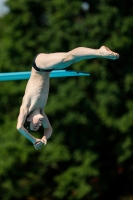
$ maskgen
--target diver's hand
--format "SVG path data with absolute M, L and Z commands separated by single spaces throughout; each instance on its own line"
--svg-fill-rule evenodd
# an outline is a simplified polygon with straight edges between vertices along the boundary
M 44 144 L 45 146 L 47 143 L 47 141 L 46 136 L 43 136 L 41 140 Z
M 35 149 L 38 150 L 42 148 L 44 144 L 45 143 L 41 140 L 43 139 L 36 139 L 36 140 L 33 144 Z

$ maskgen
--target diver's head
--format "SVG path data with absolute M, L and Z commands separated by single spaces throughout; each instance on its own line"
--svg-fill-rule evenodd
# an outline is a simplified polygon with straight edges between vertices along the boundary
M 27 128 L 27 131 L 31 132 L 29 131 L 34 132 L 39 130 L 37 129 L 41 128 L 39 127 L 42 126 L 42 119 L 41 119 L 39 114 L 34 114 L 36 115 L 31 114 L 33 115 L 28 115 L 25 121 L 24 126 L 26 130 Z

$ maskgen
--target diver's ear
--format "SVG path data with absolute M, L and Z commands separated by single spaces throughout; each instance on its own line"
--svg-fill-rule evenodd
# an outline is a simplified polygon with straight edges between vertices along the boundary
M 31 122 L 31 118 L 29 116 L 27 119 L 28 122 Z

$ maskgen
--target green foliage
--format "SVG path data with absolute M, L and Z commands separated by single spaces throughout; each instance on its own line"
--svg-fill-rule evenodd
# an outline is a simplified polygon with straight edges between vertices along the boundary
M 1 135 L 0 144 L 0 159 L 1 193 L 0 199 L 5 200 L 53 200 L 64 199 L 71 200 L 82 199 L 86 200 L 101 199 L 126 199 L 133 194 L 132 186 L 133 184 L 133 162 L 132 158 L 133 154 L 133 87 L 133 64 L 132 55 L 133 43 L 132 39 L 133 27 L 133 1 L 105 0 L 86 1 L 90 4 L 90 10 L 84 11 L 81 6 L 83 1 L 79 0 L 72 1 L 60 0 L 43 1 L 39 0 L 23 0 L 13 1 L 9 0 L 5 3 L 11 8 L 9 13 L 0 18 L 0 72 L 27 71 L 31 69 L 32 61 L 35 55 L 40 52 L 51 52 L 68 51 L 78 46 L 83 46 L 93 48 L 98 48 L 103 44 L 120 53 L 120 59 L 115 61 L 100 59 L 95 59 L 80 62 L 69 67 L 76 70 L 85 71 L 92 73 L 90 77 L 51 79 L 50 95 L 45 111 L 49 118 L 53 127 L 53 134 L 48 143 L 41 151 L 35 151 L 31 143 L 21 136 L 16 129 L 16 122 L 24 91 L 26 85 L 26 81 L 1 82 L 0 97 L 0 121 L 1 125 L 0 130 Z M 41 137 L 42 133 L 37 133 L 38 137 Z
M 56 199 L 66 199 L 64 198 L 71 199 L 80 199 L 84 196 L 91 192 L 93 189 L 92 187 L 88 182 L 91 177 L 96 177 L 99 175 L 99 171 L 93 166 L 92 166 L 94 161 L 97 159 L 97 155 L 96 155 L 92 152 L 87 151 L 82 154 L 80 154 L 82 153 L 78 150 L 73 153 L 73 162 L 72 166 L 71 166 L 59 176 L 55 177 L 55 179 L 58 184 L 57 190 L 55 191 L 54 196 L 58 198 Z M 66 194 L 71 194 L 68 198 Z

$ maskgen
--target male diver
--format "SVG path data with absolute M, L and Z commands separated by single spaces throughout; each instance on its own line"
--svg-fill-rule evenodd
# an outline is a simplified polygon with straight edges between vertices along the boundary
M 30 79 L 29 79 L 26 87 L 25 92 L 20 109 L 20 112 L 18 117 L 17 128 L 18 131 L 29 140 L 32 142 L 36 150 L 41 149 L 43 145 L 46 145 L 47 141 L 47 139 L 51 136 L 52 132 L 52 127 L 45 113 L 44 112 L 44 108 L 46 105 L 48 97 L 49 91 L 49 82 L 50 72 L 53 70 L 59 70 L 64 69 L 68 67 L 73 64 L 86 59 L 99 58 L 111 59 L 114 60 L 119 58 L 119 54 L 116 53 L 112 51 L 108 48 L 104 46 L 102 46 L 98 49 L 94 49 L 83 47 L 78 47 L 68 52 L 64 52 L 50 53 L 49 54 L 43 53 L 38 54 L 35 58 L 33 62 Z M 44 134 L 41 139 L 38 139 L 34 137 L 30 134 L 30 131 L 37 131 L 41 125 L 44 129 Z

